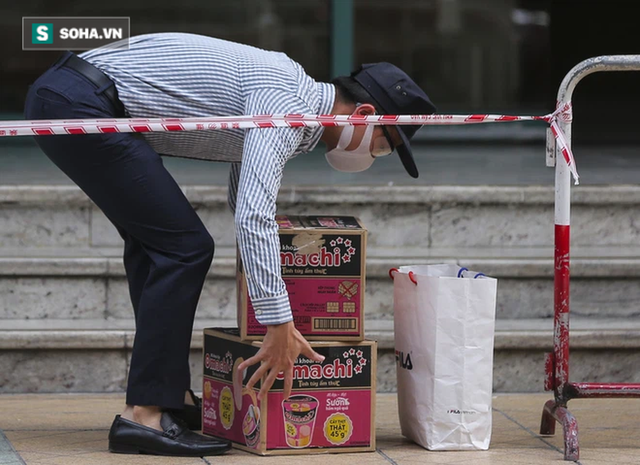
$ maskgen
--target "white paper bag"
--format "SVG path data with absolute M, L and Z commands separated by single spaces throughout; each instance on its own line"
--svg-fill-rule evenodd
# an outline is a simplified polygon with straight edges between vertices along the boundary
M 400 422 L 403 435 L 430 450 L 488 450 L 490 442 L 492 423 L 492 397 L 493 357 L 497 280 L 455 265 L 404 266 L 393 272 L 394 286 L 395 351 L 397 363 L 398 401 Z

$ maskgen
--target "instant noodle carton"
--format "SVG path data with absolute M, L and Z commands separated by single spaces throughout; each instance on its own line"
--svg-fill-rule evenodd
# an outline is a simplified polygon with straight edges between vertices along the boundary
M 257 341 L 241 341 L 238 329 L 204 329 L 203 434 L 224 438 L 233 442 L 234 447 L 262 455 L 329 453 L 348 453 L 375 450 L 375 403 L 376 343 L 372 341 L 350 342 L 311 342 L 312 348 L 325 357 L 325 362 L 319 363 L 300 356 L 295 363 L 292 395 L 287 399 L 283 399 L 283 380 L 280 375 L 262 403 L 257 399 L 260 383 L 250 390 L 244 387 L 260 364 L 248 368 L 245 373 L 238 374 L 236 369 L 239 364 L 256 354 L 262 343 Z
M 276 216 L 279 227 L 281 272 L 288 292 L 296 328 L 309 340 L 328 340 L 359 341 L 364 339 L 364 321 L 363 306 L 364 300 L 366 231 L 357 218 L 350 217 L 308 216 Z M 261 340 L 266 333 L 266 327 L 257 321 L 248 293 L 246 281 L 240 257 L 238 253 L 237 280 L 238 324 L 243 340 Z

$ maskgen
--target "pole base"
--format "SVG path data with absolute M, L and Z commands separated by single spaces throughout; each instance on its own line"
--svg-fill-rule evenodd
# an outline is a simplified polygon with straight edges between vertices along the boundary
M 570 461 L 579 461 L 578 425 L 575 418 L 565 406 L 557 404 L 555 400 L 550 400 L 545 405 L 543 409 L 540 432 L 541 435 L 555 435 L 555 425 L 556 421 L 562 424 L 564 439 L 564 459 Z

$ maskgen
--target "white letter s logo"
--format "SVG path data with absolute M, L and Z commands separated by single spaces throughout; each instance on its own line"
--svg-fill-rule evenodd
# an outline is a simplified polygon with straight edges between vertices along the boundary
M 41 25 L 36 28 L 37 33 L 37 40 L 43 42 L 45 42 L 49 40 L 49 38 L 48 27 L 44 25 Z

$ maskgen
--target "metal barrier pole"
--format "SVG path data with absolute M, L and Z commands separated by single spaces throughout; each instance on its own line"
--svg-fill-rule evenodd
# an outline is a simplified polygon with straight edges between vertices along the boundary
M 556 168 L 555 189 L 554 316 L 554 350 L 552 354 L 548 354 L 546 363 L 547 377 L 546 388 L 554 391 L 554 400 L 549 401 L 544 405 L 540 434 L 554 434 L 556 421 L 560 422 L 563 427 L 565 449 L 564 454 L 565 460 L 579 460 L 578 428 L 576 419 L 567 408 L 568 401 L 573 398 L 586 397 L 640 397 L 640 384 L 569 383 L 569 352 L 570 242 L 570 173 L 567 163 L 556 147 L 555 154 L 555 164 Z M 563 80 L 558 91 L 557 104 L 558 108 L 570 102 L 575 87 L 584 77 L 595 72 L 608 71 L 640 71 L 640 55 L 621 55 L 619 56 L 601 56 L 585 60 L 570 70 Z M 568 146 L 571 147 L 571 120 L 559 119 L 558 124 L 564 132 Z

